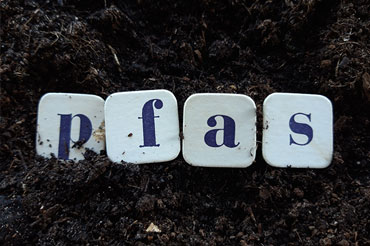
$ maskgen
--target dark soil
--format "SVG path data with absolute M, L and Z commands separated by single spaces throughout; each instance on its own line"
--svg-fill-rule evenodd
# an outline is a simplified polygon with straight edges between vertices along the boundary
M 209 245 L 370 245 L 370 44 L 369 40 L 370 20 L 370 3 L 366 0 L 280 0 L 172 1 L 132 0 L 128 1 L 108 0 L 93 1 L 83 0 L 2 0 L 1 4 L 1 39 L 0 226 L 0 245 L 38 244 L 43 245 L 74 245 L 79 244 L 108 245 L 141 244 Z M 35 156 L 35 141 L 37 106 L 40 97 L 46 92 L 70 92 L 95 94 L 104 97 L 114 92 L 165 88 L 173 92 L 178 100 L 181 120 L 184 101 L 192 94 L 202 92 L 239 93 L 251 96 L 258 106 L 258 140 L 261 140 L 262 121 L 261 106 L 265 97 L 274 92 L 294 92 L 322 94 L 331 99 L 334 107 L 335 129 L 335 151 L 331 167 L 321 170 L 272 168 L 263 161 L 260 148 L 256 161 L 251 167 L 244 169 L 195 168 L 186 164 L 181 156 L 169 163 L 141 165 L 120 165 L 111 163 L 106 156 L 88 153 L 85 160 L 77 163 L 48 160 Z M 161 232 L 145 232 L 152 222 Z

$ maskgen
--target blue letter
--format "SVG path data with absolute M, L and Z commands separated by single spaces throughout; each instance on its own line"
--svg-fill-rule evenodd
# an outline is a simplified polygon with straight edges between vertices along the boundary
M 163 106 L 163 102 L 159 99 L 152 99 L 145 103 L 142 110 L 142 117 L 137 118 L 142 119 L 143 129 L 143 134 L 144 144 L 139 146 L 140 147 L 158 147 L 161 145 L 156 143 L 155 128 L 155 124 L 154 119 L 160 117 L 154 115 L 153 102 L 156 109 L 161 109 Z
M 230 117 L 225 115 L 215 115 L 211 117 L 210 117 L 207 122 L 208 126 L 213 127 L 215 127 L 217 123 L 215 119 L 218 116 L 223 118 L 224 122 L 224 128 L 220 129 L 214 129 L 207 132 L 204 138 L 205 143 L 209 146 L 212 147 L 219 147 L 223 145 L 228 146 L 226 147 L 232 148 L 236 147 L 241 143 L 234 144 L 235 138 L 235 124 L 234 120 Z M 217 132 L 219 131 L 223 131 L 224 133 L 223 139 L 224 139 L 223 143 L 219 145 L 218 145 L 216 140 Z
M 295 118 L 296 115 L 302 115 L 306 116 L 309 120 L 311 123 L 311 114 L 297 113 L 290 118 L 289 125 L 290 129 L 295 133 L 299 134 L 303 134 L 307 136 L 308 139 L 306 143 L 301 144 L 294 141 L 291 134 L 290 135 L 290 145 L 294 144 L 302 146 L 309 144 L 312 140 L 313 136 L 313 131 L 311 127 L 307 124 L 301 123 L 296 122 L 294 118 Z
M 60 133 L 58 151 L 58 158 L 61 159 L 68 160 L 69 156 L 70 142 L 71 141 L 75 144 L 75 141 L 71 140 L 71 130 L 71 125 L 73 118 L 78 117 L 80 118 L 80 131 L 79 138 L 77 142 L 81 142 L 84 143 L 88 141 L 92 133 L 92 125 L 90 120 L 86 116 L 82 114 L 78 114 L 72 117 L 72 115 L 70 114 L 57 114 L 61 116 L 60 127 Z

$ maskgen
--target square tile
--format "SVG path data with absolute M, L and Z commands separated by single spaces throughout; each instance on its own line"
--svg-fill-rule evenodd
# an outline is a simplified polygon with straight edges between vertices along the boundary
M 110 95 L 107 99 L 105 105 L 106 131 L 107 151 L 108 157 L 114 162 L 118 163 L 122 161 L 137 164 L 163 162 L 172 160 L 176 158 L 180 151 L 179 125 L 177 101 L 174 95 L 170 92 L 166 90 L 149 90 L 147 91 L 121 92 Z
M 254 101 L 248 96 L 237 94 L 229 94 L 204 93 L 200 94 L 194 94 L 187 99 L 184 106 L 183 137 L 183 156 L 186 162 L 194 166 L 213 167 L 246 167 L 252 164 L 255 158 L 256 148 L 256 107 Z
M 53 155 L 59 159 L 78 161 L 84 159 L 83 154 L 89 149 L 97 153 L 105 149 L 104 116 L 104 100 L 98 96 L 85 94 L 59 93 L 47 93 L 40 100 L 38 108 L 36 149 L 37 154 L 47 158 L 49 158 Z
M 324 96 L 318 95 L 304 94 L 282 93 L 273 93 L 266 98 L 263 105 L 264 124 L 263 135 L 263 145 L 262 150 L 265 161 L 270 165 L 277 167 L 312 168 L 324 168 L 330 165 L 333 153 L 333 113 L 331 101 Z

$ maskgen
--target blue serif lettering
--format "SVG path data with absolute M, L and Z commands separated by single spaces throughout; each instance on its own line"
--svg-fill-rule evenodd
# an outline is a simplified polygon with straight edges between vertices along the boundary
M 305 143 L 297 143 L 293 138 L 291 134 L 290 135 L 290 145 L 294 144 L 302 146 L 308 145 L 312 140 L 313 136 L 313 130 L 308 124 L 296 122 L 295 117 L 295 116 L 300 115 L 302 115 L 308 118 L 308 119 L 311 123 L 311 114 L 297 113 L 290 118 L 289 125 L 290 128 L 294 133 L 306 135 L 308 139 L 307 140 Z
M 156 143 L 155 126 L 155 118 L 159 118 L 159 116 L 155 116 L 154 114 L 154 110 L 153 106 L 157 109 L 161 109 L 163 106 L 163 102 L 159 99 L 152 99 L 145 103 L 142 110 L 142 116 L 137 118 L 142 119 L 143 131 L 143 136 L 144 144 L 139 146 L 140 148 L 145 147 L 158 147 L 161 145 Z
M 68 160 L 69 158 L 70 142 L 72 141 L 74 143 L 79 142 L 84 143 L 88 141 L 91 136 L 92 132 L 92 126 L 91 122 L 88 117 L 82 114 L 78 114 L 72 117 L 72 114 L 57 114 L 61 116 L 60 127 L 59 143 L 58 150 L 58 158 L 61 159 Z M 72 140 L 71 137 L 71 130 L 72 120 L 77 116 L 80 120 L 80 126 L 79 137 L 77 141 Z
M 240 143 L 235 144 L 235 124 L 234 120 L 230 117 L 225 115 L 214 115 L 207 120 L 207 125 L 211 127 L 215 127 L 217 123 L 216 121 L 216 117 L 222 118 L 224 122 L 224 127 L 219 129 L 213 129 L 207 132 L 204 137 L 204 140 L 207 145 L 211 147 L 220 147 L 223 145 L 228 146 L 226 147 L 232 148 L 237 147 Z M 220 144 L 217 143 L 217 133 L 222 131 L 223 133 L 223 142 Z

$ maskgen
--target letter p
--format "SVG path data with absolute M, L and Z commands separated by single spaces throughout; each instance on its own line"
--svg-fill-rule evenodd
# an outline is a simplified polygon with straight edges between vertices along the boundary
M 74 143 L 79 142 L 84 143 L 88 141 L 92 134 L 92 124 L 89 118 L 86 116 L 82 114 L 77 114 L 73 117 L 72 114 L 57 114 L 61 116 L 60 123 L 59 145 L 58 148 L 58 158 L 61 159 L 68 160 L 69 158 L 70 144 L 71 140 Z M 76 117 L 80 119 L 80 124 L 79 137 L 77 141 L 72 140 L 71 137 L 71 132 L 72 120 Z

